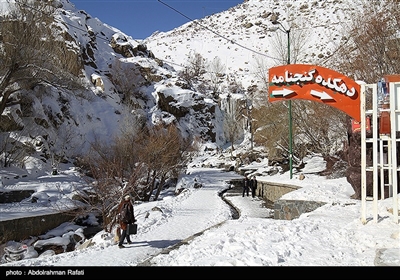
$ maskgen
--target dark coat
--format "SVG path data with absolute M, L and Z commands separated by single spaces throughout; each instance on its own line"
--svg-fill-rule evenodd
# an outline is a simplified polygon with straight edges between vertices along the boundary
M 119 205 L 117 211 L 118 215 L 119 214 L 126 203 L 129 208 L 130 212 L 130 214 L 128 218 L 128 223 L 124 222 L 120 220 L 119 223 L 122 230 L 126 230 L 128 224 L 133 223 L 136 221 L 134 214 L 134 209 L 132 204 L 130 200 L 123 200 Z
M 248 190 L 250 186 L 250 180 L 246 177 L 244 180 L 243 187 L 245 190 Z
M 254 177 L 254 179 L 251 179 L 250 182 L 250 187 L 252 190 L 256 190 L 257 188 L 257 181 Z

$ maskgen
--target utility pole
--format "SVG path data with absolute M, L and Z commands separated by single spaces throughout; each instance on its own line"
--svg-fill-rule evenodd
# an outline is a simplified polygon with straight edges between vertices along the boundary
M 289 163 L 290 175 L 290 179 L 292 179 L 293 175 L 293 149 L 292 145 L 293 141 L 292 128 L 292 103 L 290 99 L 288 101 L 289 131 Z M 282 27 L 282 29 L 278 27 L 278 29 L 287 34 L 287 62 L 288 66 L 291 62 L 290 61 L 290 27 L 289 29 L 285 29 L 281 22 L 275 20 L 271 23 L 275 25 L 278 24 Z

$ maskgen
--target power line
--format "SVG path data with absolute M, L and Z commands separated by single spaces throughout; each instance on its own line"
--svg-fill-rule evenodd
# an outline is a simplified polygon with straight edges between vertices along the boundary
M 159 0 L 157 0 L 161 3 L 165 5 L 183 16 L 193 22 L 199 25 L 205 29 L 230 42 L 250 51 L 263 56 L 274 59 L 275 60 L 279 60 L 279 59 L 251 49 L 236 42 L 218 33 L 190 18 L 174 8 L 170 6 Z M 41 13 L 47 16 L 52 16 L 52 15 L 41 10 L 26 4 L 26 3 L 19 2 L 18 0 L 14 0 L 14 2 Z M 83 32 L 87 32 L 88 31 L 82 28 L 71 24 L 65 21 L 63 21 L 64 24 L 71 27 Z M 169 64 L 175 65 L 177 66 L 184 67 L 183 65 L 169 61 L 164 60 L 160 59 L 160 60 Z M 97 34 L 93 35 L 99 39 L 109 42 L 109 39 L 105 37 L 100 36 Z M 9 3 L 9 0 L 6 1 Z M 136 42 L 138 41 L 134 39 Z
M 14 2 L 26 7 L 32 10 L 34 10 L 43 14 L 50 17 L 52 15 L 41 10 L 26 4 L 26 3 L 19 2 L 18 0 L 14 0 Z M 63 21 L 64 24 L 81 31 L 86 33 L 88 31 L 84 29 L 74 25 L 67 23 L 69 22 Z M 184 66 L 170 61 L 166 61 L 161 59 L 158 59 L 166 63 L 171 64 L 182 67 L 184 67 Z M 109 42 L 109 41 L 110 40 L 105 37 L 100 36 L 97 34 L 94 35 L 94 36 L 99 39 Z M 7 1 L 10 5 L 9 0 L 7 0 Z M 134 40 L 137 42 L 137 40 L 133 39 Z
M 255 53 L 275 60 L 281 60 L 278 58 L 273 57 L 249 48 L 236 42 L 236 41 L 230 39 L 220 34 L 204 25 L 203 25 L 191 18 L 182 13 L 176 9 L 167 4 L 160 0 L 157 1 L 159 2 L 188 19 L 194 23 L 199 25 L 205 29 L 224 39 L 233 44 L 240 46 L 240 47 Z

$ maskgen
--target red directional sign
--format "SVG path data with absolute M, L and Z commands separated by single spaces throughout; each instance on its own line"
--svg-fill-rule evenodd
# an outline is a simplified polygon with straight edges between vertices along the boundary
M 323 103 L 334 107 L 344 112 L 357 121 L 361 121 L 360 110 L 360 85 L 351 79 L 342 74 L 327 68 L 314 65 L 300 64 L 289 64 L 270 68 L 269 73 L 269 98 L 270 102 L 281 100 L 298 99 L 304 99 Z

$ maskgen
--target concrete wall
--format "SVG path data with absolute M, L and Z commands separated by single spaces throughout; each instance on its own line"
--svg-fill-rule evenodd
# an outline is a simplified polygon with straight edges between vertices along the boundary
M 2 221 L 0 223 L 0 244 L 7 242 L 12 240 L 17 242 L 22 240 L 27 239 L 31 236 L 37 236 L 41 235 L 65 222 L 71 221 L 74 217 L 69 214 L 63 213 L 56 213 L 47 215 L 22 218 L 10 220 Z
M 35 191 L 33 190 L 14 190 L 12 191 L 0 192 L 0 203 L 9 203 L 18 202 L 22 201 L 22 200 L 30 197 Z
M 271 201 L 274 202 L 284 195 L 285 194 L 298 189 L 301 187 L 285 184 L 273 182 L 263 181 L 258 181 L 257 194 L 256 192 L 257 196 L 258 196 Z
M 258 181 L 257 196 L 261 197 L 265 200 L 272 201 L 274 206 L 274 219 L 291 220 L 299 217 L 301 214 L 313 211 L 314 210 L 325 204 L 326 203 L 315 201 L 293 200 L 287 200 L 279 199 L 285 194 L 294 191 L 302 187 L 297 186 L 272 182 L 262 181 Z
M 291 200 L 277 200 L 274 204 L 274 219 L 287 220 L 291 220 L 299 217 L 301 214 L 311 212 L 325 204 L 324 202 L 313 201 Z

